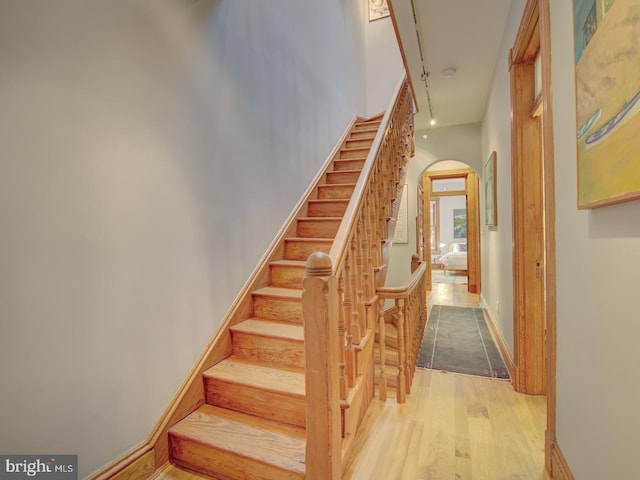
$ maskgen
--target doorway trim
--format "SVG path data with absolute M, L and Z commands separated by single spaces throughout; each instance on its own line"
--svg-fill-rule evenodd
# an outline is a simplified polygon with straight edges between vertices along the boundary
M 511 103 L 513 124 L 512 129 L 512 185 L 514 225 L 514 243 L 516 239 L 516 221 L 522 223 L 521 210 L 516 208 L 518 192 L 518 176 L 522 174 L 525 152 L 529 153 L 531 148 L 537 148 L 542 170 L 540 179 L 543 183 L 541 202 L 543 217 L 541 221 L 544 229 L 542 265 L 538 265 L 538 273 L 542 272 L 543 282 L 545 328 L 543 335 L 545 353 L 544 374 L 544 386 L 547 403 L 547 429 L 545 435 L 545 465 L 552 478 L 565 479 L 573 478 L 557 444 L 556 429 L 556 365 L 557 361 L 556 338 L 556 265 L 555 242 L 555 192 L 553 118 L 551 104 L 551 57 L 549 0 L 528 0 L 522 18 L 514 45 L 509 55 L 509 66 L 512 77 L 512 92 Z M 516 289 L 524 287 L 522 282 L 517 288 L 515 284 L 525 279 L 520 270 L 525 263 L 533 260 L 514 247 L 514 346 L 518 352 L 518 345 L 529 341 L 528 337 L 519 335 L 522 326 Z M 518 83 L 518 74 L 535 75 L 531 70 L 538 51 L 541 59 L 541 97 L 538 103 L 533 98 L 525 99 L 515 91 L 514 79 Z M 518 128 L 518 122 L 526 115 L 524 101 L 531 101 L 529 117 L 537 110 L 543 112 L 536 136 Z M 516 369 L 522 368 L 521 359 L 516 357 Z
M 470 293 L 479 294 L 481 289 L 480 278 L 480 221 L 479 198 L 479 177 L 471 167 L 452 170 L 446 170 L 424 171 L 421 176 L 424 203 L 423 211 L 426 218 L 425 229 L 430 229 L 431 224 L 430 211 L 430 201 L 432 197 L 432 186 L 433 180 L 439 180 L 455 178 L 463 178 L 465 182 L 465 190 L 457 192 L 448 192 L 448 194 L 458 194 L 466 196 L 467 219 L 467 249 L 468 253 L 467 262 L 468 269 L 467 274 L 468 279 L 467 288 Z M 432 277 L 431 260 L 427 265 L 426 281 L 428 285 L 432 286 Z M 425 247 L 425 252 L 432 250 Z

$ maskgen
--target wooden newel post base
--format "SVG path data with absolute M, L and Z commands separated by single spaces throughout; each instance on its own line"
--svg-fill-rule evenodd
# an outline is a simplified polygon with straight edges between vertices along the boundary
M 304 324 L 305 354 L 306 400 L 307 404 L 306 425 L 307 442 L 306 447 L 306 479 L 318 480 L 341 479 L 341 416 L 339 392 L 338 309 L 337 279 L 332 273 L 332 263 L 329 256 L 320 251 L 308 256 L 303 284 L 302 304 Z

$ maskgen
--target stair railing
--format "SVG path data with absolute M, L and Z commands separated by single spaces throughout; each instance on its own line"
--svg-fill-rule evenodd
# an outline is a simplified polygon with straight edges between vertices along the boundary
M 316 252 L 309 257 L 303 285 L 302 307 L 304 320 L 307 412 L 306 479 L 341 479 L 342 458 L 346 456 L 345 438 L 352 438 L 365 411 L 373 396 L 373 388 L 368 386 L 374 383 L 373 341 L 379 306 L 375 290 L 382 282 L 388 257 L 404 179 L 406 164 L 413 151 L 413 105 L 407 82 L 404 77 L 397 88 L 389 108 L 384 115 L 329 253 Z M 345 413 L 356 397 L 359 411 L 350 416 Z
M 386 301 L 393 300 L 395 305 L 390 309 L 395 317 L 397 332 L 398 371 L 396 387 L 396 399 L 398 403 L 404 403 L 410 391 L 427 319 L 427 307 L 426 296 L 427 292 L 426 279 L 426 262 L 422 262 L 414 271 L 406 283 L 399 287 L 378 287 L 377 292 L 379 304 L 379 354 L 380 360 L 378 370 L 379 398 L 386 401 L 385 355 L 386 345 L 386 313 L 383 308 Z

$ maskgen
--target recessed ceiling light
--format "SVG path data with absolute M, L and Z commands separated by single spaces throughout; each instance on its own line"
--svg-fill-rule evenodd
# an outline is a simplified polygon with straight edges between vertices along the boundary
M 432 126 L 436 124 L 436 120 L 435 119 L 431 119 L 430 124 Z
M 441 74 L 445 77 L 449 78 L 454 76 L 455 75 L 457 71 L 456 67 L 445 67 L 441 72 Z

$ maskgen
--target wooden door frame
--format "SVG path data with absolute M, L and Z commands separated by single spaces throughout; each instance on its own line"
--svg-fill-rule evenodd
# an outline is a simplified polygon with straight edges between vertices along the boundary
M 563 459 L 557 447 L 556 430 L 556 296 L 555 221 L 555 197 L 553 120 L 551 104 L 551 61 L 549 0 L 528 0 L 523 15 L 514 45 L 509 55 L 509 67 L 511 74 L 512 141 L 512 178 L 514 253 L 514 345 L 516 352 L 516 380 L 513 386 L 519 391 L 542 387 L 547 398 L 547 430 L 545 436 L 545 463 L 548 472 L 561 474 Z M 543 215 L 538 220 L 543 229 L 543 238 L 538 239 L 542 246 L 542 256 L 536 251 L 515 244 L 523 240 L 524 230 L 523 225 L 527 220 L 527 199 L 521 194 L 531 192 L 531 179 L 525 169 L 532 158 L 538 161 L 539 167 L 538 173 L 541 189 L 535 210 Z M 536 271 L 542 278 L 544 301 L 544 325 L 534 325 L 534 332 L 521 314 L 523 307 L 521 301 L 523 293 L 529 286 L 532 271 L 535 278 Z M 539 372 L 532 372 L 527 363 L 531 342 L 541 342 L 544 350 L 544 378 L 541 385 Z M 539 51 L 542 74 L 541 97 L 538 102 L 530 95 L 533 72 L 533 63 Z M 534 111 L 542 112 L 542 119 L 535 120 Z M 541 258 L 543 264 L 535 266 Z
M 476 294 L 480 294 L 480 280 L 481 276 L 480 267 L 480 222 L 479 199 L 479 178 L 473 169 L 469 168 L 435 171 L 430 172 L 424 171 L 421 177 L 424 201 L 423 210 L 425 218 L 425 230 L 431 226 L 430 209 L 430 201 L 432 197 L 432 180 L 437 179 L 463 178 L 465 182 L 465 189 L 467 213 L 468 285 L 468 292 Z M 432 280 L 431 262 L 429 261 L 427 266 L 426 277 L 427 284 L 431 286 Z

